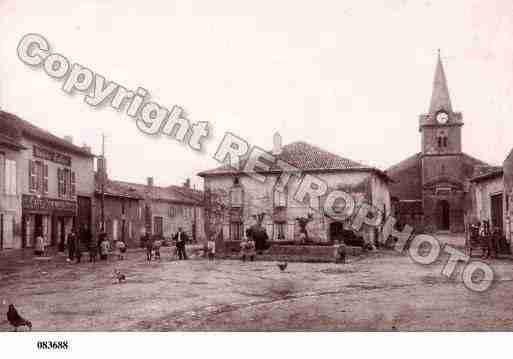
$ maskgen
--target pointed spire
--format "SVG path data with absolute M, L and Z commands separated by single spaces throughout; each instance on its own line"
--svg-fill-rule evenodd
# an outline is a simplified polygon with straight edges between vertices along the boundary
M 432 95 L 429 110 L 430 113 L 436 112 L 442 109 L 447 111 L 452 112 L 452 107 L 446 78 L 445 73 L 441 59 L 440 53 L 440 49 L 438 49 L 438 61 L 436 67 L 433 85 Z

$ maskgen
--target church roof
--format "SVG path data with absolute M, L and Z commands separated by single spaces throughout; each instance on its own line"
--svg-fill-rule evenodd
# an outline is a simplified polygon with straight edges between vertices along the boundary
M 434 113 L 442 109 L 447 111 L 452 112 L 452 106 L 449 93 L 446 76 L 439 52 L 438 55 L 438 59 L 435 71 L 432 93 L 429 110 L 429 113 Z

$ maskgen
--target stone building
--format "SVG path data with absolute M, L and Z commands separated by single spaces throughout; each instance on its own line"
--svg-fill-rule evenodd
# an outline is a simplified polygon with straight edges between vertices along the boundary
M 142 184 L 112 180 L 105 175 L 105 182 L 103 190 L 103 200 L 105 224 L 104 228 L 111 240 L 124 240 L 131 247 L 139 245 L 141 236 L 147 232 L 153 235 L 158 235 L 170 240 L 180 226 L 194 240 L 201 241 L 205 239 L 204 228 L 203 193 L 191 188 L 189 179 L 181 186 L 171 186 L 163 187 L 155 186 L 152 177 L 147 178 L 147 184 Z M 103 169 L 106 174 L 106 163 L 100 156 L 96 184 L 96 195 L 98 207 L 101 207 L 102 197 L 101 179 Z M 101 228 L 101 208 L 98 208 L 96 221 Z
M 469 215 L 469 220 L 473 220 L 481 221 L 486 220 L 490 222 L 491 227 L 498 227 L 502 233 L 506 234 L 506 211 L 508 203 L 508 195 L 504 196 L 504 179 L 502 167 L 485 167 L 476 169 L 476 174 L 471 179 L 472 201 L 473 205 Z
M 390 184 L 390 191 L 396 207 L 394 210 L 399 222 L 412 225 L 419 231 L 433 232 L 440 231 L 462 232 L 464 230 L 465 214 L 470 207 L 469 180 L 472 176 L 475 166 L 486 166 L 487 164 L 467 154 L 462 151 L 462 135 L 463 117 L 461 112 L 454 111 L 451 102 L 445 73 L 439 54 L 438 56 L 430 104 L 427 113 L 419 115 L 419 130 L 421 134 L 421 152 L 415 154 L 386 170 L 386 173 L 395 181 Z
M 21 248 L 32 247 L 38 231 L 43 233 L 49 245 L 59 244 L 62 250 L 66 235 L 74 224 L 80 228 L 87 227 L 91 228 L 93 213 L 94 177 L 94 156 L 87 147 L 80 147 L 73 144 L 70 138 L 62 139 L 10 113 L 0 111 L 0 125 L 3 141 L 1 154 L 3 194 L 0 206 L 2 214 L 2 239 L 4 248 Z
M 300 182 L 300 178 L 292 177 L 284 191 L 276 191 L 276 183 L 282 171 L 273 167 L 268 171 L 257 172 L 265 176 L 265 182 L 258 181 L 239 170 L 228 166 L 223 166 L 215 169 L 202 172 L 198 175 L 203 177 L 205 196 L 211 198 L 206 200 L 207 224 L 210 233 L 221 233 L 224 241 L 237 241 L 241 239 L 245 230 L 255 223 L 255 216 L 265 212 L 263 223 L 270 238 L 275 241 L 298 240 L 300 228 L 297 218 L 307 218 L 310 214 L 312 219 L 307 226 L 309 236 L 313 241 L 328 242 L 349 231 L 349 223 L 336 221 L 325 215 L 322 209 L 312 210 L 309 205 L 295 200 L 294 196 Z M 275 158 L 295 167 L 301 175 L 312 174 L 326 183 L 330 189 L 340 189 L 353 196 L 357 202 L 364 200 L 384 211 L 385 215 L 390 214 L 390 198 L 388 190 L 388 178 L 384 172 L 329 152 L 304 142 L 295 142 L 282 147 L 279 139 L 272 153 Z M 357 235 L 367 240 L 373 240 L 376 230 L 364 225 Z

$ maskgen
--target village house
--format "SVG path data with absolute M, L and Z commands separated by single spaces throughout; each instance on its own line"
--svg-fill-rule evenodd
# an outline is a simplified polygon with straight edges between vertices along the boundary
M 470 222 L 483 221 L 489 221 L 491 228 L 498 228 L 503 235 L 507 243 L 511 246 L 513 234 L 513 211 L 512 207 L 513 203 L 513 149 L 505 159 L 502 166 L 482 166 L 476 168 L 474 176 L 470 179 L 471 185 L 472 201 L 472 205 L 468 215 Z
M 467 154 L 462 151 L 462 135 L 463 117 L 461 113 L 453 111 L 444 69 L 439 54 L 434 77 L 431 99 L 428 112 L 419 116 L 419 130 L 421 134 L 421 152 L 415 154 L 386 170 L 393 181 L 390 185 L 390 191 L 394 204 L 394 211 L 399 223 L 412 225 L 418 232 L 463 232 L 465 228 L 465 213 L 470 209 L 471 201 L 469 187 L 469 180 L 473 175 L 475 166 L 488 166 L 487 164 Z
M 107 171 L 106 161 L 100 156 L 98 160 L 98 170 L 96 178 L 96 202 L 100 208 L 102 199 L 102 178 L 105 178 L 103 189 L 103 199 L 105 226 L 105 230 L 110 240 L 124 240 L 131 247 L 139 246 L 141 237 L 146 233 L 159 236 L 170 240 L 180 227 L 188 234 L 193 241 L 201 241 L 205 239 L 204 231 L 203 196 L 202 192 L 191 188 L 189 179 L 181 186 L 173 186 L 163 187 L 155 186 L 152 177 L 147 178 L 147 184 L 142 184 L 112 180 L 106 175 Z M 97 218 L 98 228 L 101 228 L 101 208 L 97 209 Z M 101 177 L 104 172 L 106 177 Z
M 267 171 L 257 172 L 265 177 L 264 183 L 256 180 L 242 171 L 226 165 L 218 168 L 198 173 L 204 180 L 208 233 L 221 233 L 224 242 L 239 241 L 243 238 L 246 229 L 255 223 L 255 218 L 260 214 L 264 214 L 263 224 L 271 241 L 296 241 L 300 238 L 301 222 L 307 221 L 307 231 L 310 239 L 314 242 L 328 242 L 354 234 L 349 227 L 349 221 L 337 221 L 327 216 L 321 208 L 314 210 L 306 203 L 301 203 L 293 198 L 300 180 L 293 176 L 283 191 L 276 189 L 278 179 L 283 170 L 272 167 Z M 294 142 L 282 147 L 280 135 L 276 134 L 274 138 L 274 148 L 269 152 L 277 159 L 294 166 L 301 175 L 312 174 L 326 183 L 330 189 L 342 190 L 351 195 L 357 203 L 365 201 L 383 211 L 383 216 L 389 215 L 391 210 L 388 186 L 389 179 L 386 174 L 378 169 L 361 164 L 304 142 Z M 364 225 L 356 235 L 369 243 L 376 237 L 377 229 Z M 244 160 L 239 167 L 244 169 Z
M 73 144 L 71 138 L 62 139 L 12 114 L 1 111 L 0 116 L 0 126 L 2 130 L 0 150 L 0 167 L 2 192 L 0 205 L 2 233 L 2 248 L 32 248 L 36 234 L 42 233 L 47 241 L 48 245 L 59 245 L 59 249 L 63 250 L 66 236 L 74 224 L 79 228 L 91 228 L 94 188 L 94 156 L 88 147 L 80 147 Z

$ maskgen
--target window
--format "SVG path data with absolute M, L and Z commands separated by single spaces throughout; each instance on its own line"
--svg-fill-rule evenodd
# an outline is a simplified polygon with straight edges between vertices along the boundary
M 122 215 L 125 215 L 126 211 L 126 206 L 125 199 L 122 199 L 121 206 L 121 211 Z
M 36 165 L 36 161 L 30 160 L 29 161 L 29 190 L 32 192 L 36 192 L 37 190 L 37 180 Z
M 241 222 L 231 222 L 230 225 L 230 240 L 239 241 L 243 238 L 242 237 L 243 233 L 242 234 L 243 227 Z
M 70 174 L 70 183 L 71 181 L 70 190 L 70 194 L 73 198 L 76 194 L 76 179 L 75 172 L 71 171 Z
M 74 197 L 76 194 L 76 177 L 75 173 L 68 168 L 57 168 L 58 188 L 58 195 L 61 197 Z
M 42 164 L 42 190 L 44 194 L 47 194 L 48 192 L 48 165 L 46 164 Z
M 161 217 L 154 217 L 154 234 L 159 235 L 163 235 L 163 218 Z
M 274 206 L 279 208 L 286 207 L 287 205 L 287 190 L 286 188 L 282 191 L 277 188 L 275 188 L 274 193 Z
M 230 201 L 231 207 L 239 208 L 242 207 L 243 199 L 243 191 L 238 178 L 234 178 L 234 185 L 230 191 Z
M 128 234 L 129 238 L 133 238 L 133 226 L 131 221 L 128 221 Z
M 286 223 L 282 222 L 277 222 L 275 223 L 274 224 L 274 230 L 275 240 L 284 240 L 285 238 L 285 233 Z
M 16 162 L 13 160 L 6 159 L 5 162 L 4 179 L 5 193 L 9 195 L 16 195 L 17 191 L 16 174 Z M 1 163 L 0 161 L 0 165 L 1 167 Z

